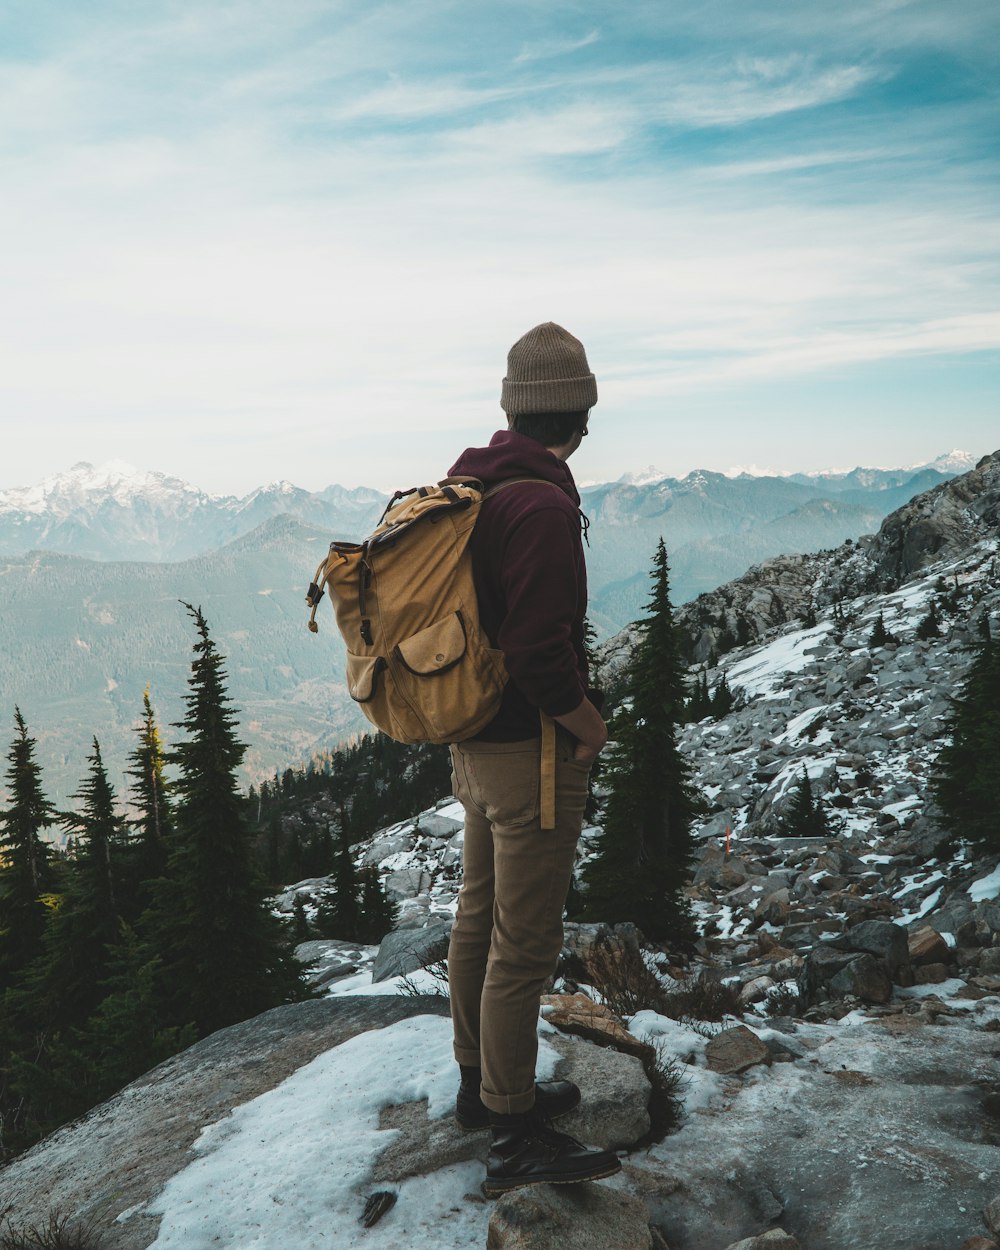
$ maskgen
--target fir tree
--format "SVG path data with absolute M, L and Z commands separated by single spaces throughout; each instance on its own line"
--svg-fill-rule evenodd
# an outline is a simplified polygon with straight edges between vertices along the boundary
M 20 708 L 15 708 L 16 735 L 9 750 L 6 779 L 11 797 L 9 806 L 0 813 L 0 992 L 38 954 L 47 914 L 44 897 L 54 890 L 55 880 L 49 844 L 41 837 L 41 832 L 57 821 L 58 814 L 42 791 L 40 768 L 35 758 L 36 741 L 29 736 Z
M 814 795 L 807 770 L 803 769 L 802 777 L 793 794 L 780 830 L 782 835 L 790 837 L 825 837 L 831 834 L 830 826 L 823 804 Z
M 868 644 L 869 648 L 876 648 L 884 646 L 888 643 L 896 640 L 891 635 L 886 629 L 882 611 L 880 611 L 868 639 Z
M 295 946 L 299 945 L 312 939 L 314 935 L 305 910 L 305 902 L 301 895 L 296 895 L 293 904 L 293 915 L 291 924 L 292 940 Z
M 641 636 L 629 666 L 625 685 L 626 699 L 616 715 L 604 781 L 610 791 L 595 855 L 585 867 L 585 916 L 610 923 L 633 921 L 651 939 L 690 943 L 696 932 L 689 904 L 683 892 L 693 859 L 692 818 L 700 807 L 690 780 L 690 769 L 677 747 L 677 727 L 683 716 L 686 692 L 669 595 L 669 571 L 665 547 L 661 538 L 654 557 L 648 617 L 640 622 Z
M 973 662 L 954 702 L 948 726 L 952 740 L 939 752 L 932 781 L 933 792 L 952 843 L 965 842 L 987 854 L 1000 850 L 1000 704 L 1000 641 L 991 637 L 987 620 L 983 630 L 983 618 L 980 623 L 980 639 Z
M 722 673 L 712 694 L 710 704 L 711 715 L 716 719 L 723 717 L 732 709 L 736 701 L 732 691 L 728 685 L 725 673 Z
M 171 818 L 164 775 L 165 758 L 160 733 L 156 723 L 147 686 L 143 696 L 143 719 L 137 731 L 139 743 L 129 757 L 128 775 L 132 780 L 130 795 L 136 815 L 133 823 L 137 834 L 130 848 L 129 865 L 129 906 L 127 910 L 130 915 L 148 903 L 148 883 L 165 875 Z
M 399 916 L 399 906 L 391 897 L 379 878 L 377 869 L 372 865 L 362 872 L 361 909 L 358 937 L 360 941 L 370 944 L 378 943 L 395 927 Z
M 284 1002 L 307 996 L 299 967 L 288 947 L 284 926 L 271 912 L 253 865 L 251 839 L 235 775 L 246 749 L 236 736 L 236 722 L 226 690 L 223 657 L 218 653 L 200 609 L 185 604 L 197 631 L 185 718 L 176 726 L 188 735 L 167 757 L 180 770 L 175 788 L 177 797 L 166 878 L 154 885 L 154 900 L 145 926 L 154 953 L 161 960 L 160 991 L 168 1009 L 165 1023 L 180 1028 L 193 1021 L 201 1036 Z
M 932 600 L 927 613 L 918 624 L 916 632 L 916 639 L 923 641 L 928 641 L 940 637 L 942 633 L 940 618 L 938 613 L 936 601 Z

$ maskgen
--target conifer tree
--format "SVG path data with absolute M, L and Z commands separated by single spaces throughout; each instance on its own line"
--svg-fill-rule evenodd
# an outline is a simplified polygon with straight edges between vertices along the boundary
M 0 813 L 0 993 L 38 953 L 47 913 L 43 898 L 55 888 L 55 878 L 49 845 L 41 836 L 42 831 L 57 822 L 58 813 L 42 792 L 40 768 L 35 758 L 36 739 L 31 738 L 19 708 L 15 708 L 16 735 L 9 750 L 6 780 L 11 797 L 9 806 Z
M 918 624 L 916 634 L 918 640 L 927 641 L 941 637 L 942 633 L 940 618 L 937 609 L 936 601 L 932 600 L 927 613 Z
M 305 910 L 305 902 L 301 895 L 296 895 L 293 904 L 293 916 L 291 925 L 292 937 L 293 942 L 296 946 L 312 939 L 313 935 Z
M 176 726 L 188 735 L 167 757 L 180 770 L 175 788 L 177 798 L 165 879 L 154 885 L 154 899 L 145 927 L 161 966 L 158 986 L 167 1010 L 165 1024 L 180 1028 L 193 1021 L 200 1036 L 307 993 L 281 921 L 272 914 L 253 866 L 251 839 L 235 774 L 247 748 L 236 736 L 236 720 L 226 691 L 223 658 L 217 651 L 201 609 L 185 604 L 197 632 L 184 719 Z
M 65 814 L 62 822 L 75 833 L 75 853 L 68 862 L 64 888 L 49 916 L 42 940 L 42 948 L 7 998 L 12 1017 L 22 1029 L 40 1030 L 47 1035 L 82 1024 L 99 1003 L 110 950 L 117 940 L 119 928 L 119 883 L 117 876 L 124 840 L 124 822 L 115 809 L 115 801 L 96 737 L 90 757 L 90 770 L 73 799 L 81 805 L 78 813 Z
M 711 714 L 716 720 L 727 714 L 733 707 L 735 703 L 735 697 L 727 681 L 726 674 L 721 673 L 715 689 L 711 696 L 710 705 Z
M 143 719 L 137 731 L 139 742 L 129 757 L 128 775 L 132 780 L 130 795 L 136 814 L 134 824 L 137 835 L 130 847 L 128 880 L 129 890 L 126 912 L 132 918 L 148 901 L 148 883 L 165 875 L 171 820 L 164 770 L 165 757 L 160 732 L 155 720 L 148 685 L 143 696 Z
M 868 639 L 868 647 L 873 648 L 885 646 L 887 643 L 896 641 L 893 637 L 887 630 L 885 626 L 883 613 L 880 611 Z
M 980 639 L 973 662 L 954 702 L 948 725 L 952 740 L 939 752 L 932 781 L 932 788 L 952 843 L 965 842 L 987 854 L 1000 850 L 1000 661 L 1000 642 L 990 635 L 988 618 L 981 618 Z
M 399 916 L 399 906 L 391 897 L 379 878 L 377 870 L 374 866 L 369 866 L 362 872 L 361 909 L 358 937 L 360 941 L 370 944 L 378 943 L 394 928 Z
M 780 829 L 781 834 L 790 837 L 823 837 L 831 834 L 828 817 L 821 801 L 814 796 L 808 772 L 804 767 L 802 777 L 794 792 Z
M 690 779 L 690 769 L 677 747 L 677 727 L 683 718 L 686 690 L 669 593 L 669 571 L 666 551 L 661 538 L 654 557 L 647 618 L 639 622 L 641 635 L 627 671 L 624 700 L 615 717 L 604 781 L 610 791 L 595 855 L 585 866 L 584 916 L 610 923 L 633 921 L 650 939 L 689 943 L 696 933 L 689 902 L 683 893 L 693 859 L 692 820 L 700 806 Z

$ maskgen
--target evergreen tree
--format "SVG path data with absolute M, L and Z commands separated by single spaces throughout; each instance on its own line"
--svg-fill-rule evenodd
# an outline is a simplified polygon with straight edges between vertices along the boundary
M 884 646 L 890 642 L 896 641 L 885 627 L 883 613 L 880 611 L 868 639 L 868 644 L 869 648 L 875 648 Z
M 124 823 L 115 809 L 115 801 L 96 737 L 89 758 L 91 770 L 72 799 L 80 804 L 80 812 L 64 815 L 63 822 L 75 835 L 75 852 L 67 864 L 64 890 L 49 914 L 39 955 L 31 962 L 8 999 L 8 1006 L 19 1027 L 40 1029 L 48 1034 L 82 1024 L 99 1003 L 109 955 L 119 933 L 119 882 L 117 874 L 124 842 Z
M 176 726 L 188 735 L 167 757 L 178 768 L 176 805 L 166 878 L 154 884 L 154 900 L 145 926 L 154 952 L 162 962 L 158 985 L 167 1010 L 166 1024 L 177 1028 L 193 1022 L 201 1036 L 282 1003 L 307 996 L 299 967 L 289 949 L 283 924 L 272 914 L 253 866 L 251 840 L 235 775 L 246 749 L 236 736 L 236 722 L 226 690 L 223 657 L 218 653 L 200 609 L 185 604 L 197 631 L 184 719 Z
M 727 714 L 733 707 L 736 700 L 728 684 L 725 673 L 721 673 L 715 689 L 711 697 L 710 706 L 711 714 L 715 719 L 719 719 Z
M 361 912 L 358 936 L 360 941 L 370 944 L 378 943 L 395 927 L 399 916 L 399 906 L 390 896 L 379 878 L 377 870 L 373 865 L 362 871 Z
M 917 640 L 927 641 L 940 637 L 942 633 L 940 618 L 938 613 L 936 601 L 932 600 L 927 613 L 917 626 L 916 635 Z
M 44 896 L 54 891 L 55 879 L 49 845 L 40 834 L 58 820 L 57 812 L 42 792 L 40 768 L 35 758 L 36 740 L 30 737 L 19 708 L 15 708 L 16 735 L 8 753 L 7 783 L 11 797 L 9 806 L 0 813 L 0 993 L 39 952 L 47 914 Z
M 639 622 L 641 635 L 627 671 L 624 702 L 615 718 L 604 782 L 610 790 L 595 854 L 585 867 L 584 915 L 610 923 L 633 921 L 650 939 L 689 943 L 696 933 L 689 902 L 683 892 L 693 860 L 692 820 L 700 806 L 690 780 L 690 768 L 677 749 L 677 727 L 683 718 L 686 690 L 670 599 L 667 554 L 661 538 L 654 556 L 648 617 Z
M 814 796 L 808 772 L 804 767 L 802 777 L 792 796 L 786 815 L 780 827 L 780 834 L 790 837 L 821 837 L 830 836 L 831 830 L 826 812 L 820 800 Z
M 1000 809 L 1000 641 L 991 637 L 987 620 L 985 629 L 980 621 L 980 639 L 973 662 L 956 698 L 948 724 L 951 740 L 939 753 L 932 779 L 932 788 L 952 843 L 965 842 L 987 854 L 1000 850 L 1000 825 L 997 814 Z
M 349 848 L 347 836 L 342 832 L 339 837 L 338 846 L 332 877 L 332 890 L 325 895 L 317 911 L 316 926 L 321 936 L 349 941 L 359 941 L 361 915 L 358 875 Z
M 291 928 L 292 932 L 292 940 L 295 946 L 312 939 L 314 935 L 310 926 L 305 910 L 305 903 L 301 895 L 296 895 L 293 904 L 293 915 Z
M 689 723 L 695 723 L 699 722 L 712 713 L 712 702 L 708 684 L 707 672 L 703 670 L 695 679 L 694 686 L 685 706 L 685 721 Z
M 131 917 L 148 902 L 148 883 L 163 876 L 166 870 L 171 818 L 164 775 L 165 758 L 160 733 L 156 723 L 147 686 L 143 696 L 143 719 L 137 731 L 139 743 L 129 757 L 128 775 L 132 780 L 130 795 L 136 814 L 134 824 L 137 835 L 130 848 L 129 865 L 129 895 L 127 912 Z

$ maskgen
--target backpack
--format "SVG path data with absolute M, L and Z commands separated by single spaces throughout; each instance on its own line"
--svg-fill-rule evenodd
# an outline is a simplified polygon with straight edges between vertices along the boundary
M 371 723 L 387 735 L 403 743 L 454 743 L 476 735 L 497 715 L 508 676 L 501 651 L 492 648 L 481 627 L 468 543 L 483 503 L 498 491 L 517 483 L 544 479 L 518 478 L 502 481 L 487 491 L 478 479 L 457 477 L 394 494 L 374 531 L 362 543 L 334 542 L 317 570 L 305 599 L 311 610 L 308 628 L 317 633 L 316 609 L 327 588 L 347 650 L 347 689 Z

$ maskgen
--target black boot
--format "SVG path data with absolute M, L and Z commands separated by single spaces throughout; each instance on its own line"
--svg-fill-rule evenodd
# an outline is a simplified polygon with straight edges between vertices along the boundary
M 456 1101 L 455 1118 L 459 1128 L 466 1132 L 483 1130 L 490 1126 L 490 1114 L 480 1098 L 481 1068 L 460 1065 L 461 1082 Z M 551 1120 L 576 1108 L 581 1100 L 580 1088 L 570 1081 L 537 1082 L 535 1088 L 536 1106 Z
M 519 1115 L 499 1115 L 490 1111 L 492 1142 L 487 1165 L 487 1176 L 481 1188 L 487 1197 L 493 1197 L 513 1189 L 541 1183 L 565 1184 L 605 1178 L 620 1172 L 621 1164 L 614 1151 L 587 1148 L 573 1138 L 554 1129 L 544 1114 L 535 1107 L 527 1113 Z

